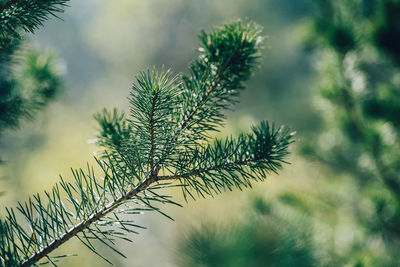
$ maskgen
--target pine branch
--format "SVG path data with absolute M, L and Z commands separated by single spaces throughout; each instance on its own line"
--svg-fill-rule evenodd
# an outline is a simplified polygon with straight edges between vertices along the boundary
M 76 225 L 67 231 L 60 237 L 49 244 L 44 248 L 33 255 L 30 258 L 23 262 L 21 266 L 26 267 L 30 266 L 49 254 L 56 249 L 61 245 L 73 237 L 75 237 L 78 233 L 82 232 L 86 229 L 88 229 L 91 224 L 98 221 L 105 216 L 127 201 L 135 196 L 146 188 L 154 182 L 154 178 L 149 178 L 135 188 L 104 207 L 99 211 L 93 214 L 88 218 L 84 221 Z
M 267 122 L 263 122 L 257 127 L 253 127 L 253 133 L 245 135 L 243 134 L 236 138 L 231 137 L 224 140 L 215 140 L 213 144 L 204 146 L 200 145 L 182 153 L 174 166 L 174 175 L 159 176 L 157 180 L 174 180 L 179 179 L 185 196 L 188 194 L 193 197 L 189 190 L 194 188 L 198 195 L 204 197 L 204 193 L 211 195 L 214 193 L 220 193 L 226 189 L 231 190 L 235 187 L 241 189 L 242 186 L 247 187 L 251 187 L 251 180 L 258 180 L 262 181 L 270 171 L 277 173 L 278 169 L 282 167 L 282 163 L 286 163 L 284 159 L 288 153 L 288 146 L 292 141 L 293 134 L 287 129 L 271 127 Z
M 8 1 L 2 1 L 0 8 L 0 50 L 2 50 L 10 44 L 14 38 L 21 39 L 21 32 L 28 32 L 33 33 L 38 27 L 42 26 L 43 22 L 51 16 L 57 17 L 56 13 L 63 12 L 63 9 L 69 0 L 12 0 Z
M 197 141 L 207 139 L 209 131 L 216 131 L 225 117 L 220 110 L 225 110 L 231 105 L 235 103 L 240 91 L 243 87 L 242 82 L 248 79 L 252 71 L 258 67 L 258 61 L 262 47 L 263 38 L 260 34 L 262 29 L 257 25 L 252 23 L 243 24 L 239 21 L 237 22 L 224 25 L 219 28 L 214 28 L 212 32 L 208 34 L 202 30 L 200 37 L 201 44 L 199 49 L 200 55 L 191 65 L 191 77 L 184 75 L 182 76 L 183 86 L 182 92 L 178 101 L 181 106 L 177 113 L 182 115 L 176 117 L 176 125 L 178 125 L 173 132 L 168 142 L 168 146 L 160 160 L 159 165 L 168 157 L 172 150 L 180 145 L 187 146 L 194 145 Z M 188 142 L 186 137 L 185 132 L 189 132 L 192 142 Z M 178 139 L 183 136 L 184 144 Z M 221 36 L 224 36 L 223 42 Z
M 140 139 L 144 143 L 140 147 L 141 152 L 148 155 L 148 163 L 149 167 L 148 172 L 155 174 L 154 160 L 158 160 L 162 153 L 162 149 L 168 145 L 170 133 L 175 126 L 173 117 L 178 105 L 178 95 L 182 92 L 179 88 L 180 84 L 176 82 L 176 77 L 171 78 L 171 72 L 162 70 L 159 75 L 154 68 L 152 72 L 142 73 L 137 80 L 139 87 L 135 85 L 133 87 L 135 93 L 131 93 L 130 103 L 131 105 L 131 117 L 136 118 L 131 121 L 137 135 L 136 139 Z M 133 149 L 128 145 L 128 150 Z
M 209 34 L 201 33 L 202 51 L 199 58 L 192 63 L 190 77 L 184 75 L 179 79 L 163 69 L 159 72 L 155 69 L 140 74 L 132 88 L 129 119 L 115 109 L 111 112 L 106 110 L 95 115 L 100 127 L 97 143 L 105 148 L 97 162 L 102 174 L 97 176 L 89 165 L 87 171 L 72 170 L 74 178 L 73 184 L 62 179 L 50 192 L 45 192 L 44 201 L 39 194 L 24 203 L 19 203 L 17 210 L 7 209 L 8 216 L 0 224 L 0 263 L 7 266 L 29 266 L 45 262 L 54 263 L 62 256 L 51 256 L 57 248 L 75 236 L 87 247 L 102 258 L 93 244 L 93 239 L 98 241 L 124 256 L 114 245 L 116 239 L 130 240 L 126 234 L 137 233 L 136 228 L 143 228 L 132 221 L 121 219 L 122 214 L 139 214 L 145 211 L 154 211 L 171 218 L 158 208 L 160 204 L 180 205 L 163 193 L 165 188 L 180 186 L 184 195 L 194 197 L 193 192 L 200 196 L 211 195 L 235 188 L 249 187 L 253 181 L 263 180 L 269 172 L 277 172 L 286 161 L 289 145 L 292 141 L 292 134 L 281 127 L 277 128 L 264 121 L 249 134 L 243 134 L 236 138 L 230 137 L 223 141 L 217 140 L 209 144 L 208 131 L 215 131 L 225 117 L 222 111 L 235 102 L 239 92 L 243 87 L 242 82 L 246 80 L 257 65 L 261 40 L 259 28 L 254 24 L 245 24 L 234 22 L 215 29 Z
M 287 154 L 287 147 L 291 142 L 291 134 L 287 131 L 282 131 L 282 129 L 269 131 L 269 124 L 263 123 L 261 127 L 253 129 L 255 135 L 241 135 L 237 142 L 231 138 L 223 145 L 220 141 L 216 141 L 213 146 L 209 146 L 200 151 L 194 152 L 194 154 L 201 153 L 202 155 L 194 157 L 198 160 L 191 165 L 199 166 L 201 169 L 195 169 L 189 173 L 182 173 L 172 176 L 157 176 L 151 175 L 133 189 L 124 193 L 81 222 L 73 226 L 59 237 L 40 250 L 23 262 L 21 266 L 29 266 L 46 256 L 70 239 L 85 230 L 92 224 L 98 221 L 127 201 L 133 198 L 156 182 L 181 179 L 191 179 L 187 184 L 193 184 L 195 189 L 201 194 L 199 185 L 194 177 L 200 177 L 204 183 L 202 191 L 208 192 L 209 188 L 215 187 L 218 192 L 221 192 L 220 186 L 227 186 L 230 190 L 233 185 L 240 188 L 241 185 L 250 186 L 250 178 L 255 179 L 262 179 L 265 175 L 265 170 L 270 170 L 275 172 L 281 167 L 280 163 Z M 181 162 L 188 163 L 188 159 L 182 159 L 179 165 L 185 166 L 184 169 L 193 169 L 188 165 Z M 213 187 L 208 183 L 212 180 L 209 180 L 204 177 L 212 177 Z M 242 182 L 236 172 L 241 175 L 244 179 Z M 68 188 L 68 185 L 62 183 L 63 188 Z M 262 146 L 270 146 L 272 149 L 266 149 Z M 230 161 L 229 157 L 234 157 L 235 161 Z M 256 154 L 249 154 L 249 151 L 256 152 Z M 214 179 L 219 178 L 219 183 Z M 227 173 L 220 173 L 225 170 Z M 187 189 L 187 185 L 182 188 Z M 255 176 L 252 172 L 256 172 Z M 32 211 L 28 214 L 32 215 Z

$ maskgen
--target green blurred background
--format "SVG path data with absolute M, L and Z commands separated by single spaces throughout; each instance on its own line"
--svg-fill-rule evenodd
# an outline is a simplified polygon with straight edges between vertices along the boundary
M 91 143 L 97 126 L 92 115 L 103 108 L 118 107 L 127 111 L 127 98 L 136 74 L 143 69 L 164 65 L 177 73 L 186 71 L 189 62 L 196 52 L 198 31 L 238 18 L 252 20 L 264 27 L 264 34 L 268 36 L 260 69 L 248 83 L 239 103 L 228 114 L 228 121 L 218 135 L 223 136 L 248 130 L 256 121 L 267 120 L 287 125 L 297 131 L 297 140 L 289 160 L 292 164 L 285 167 L 280 175 L 272 175 L 267 182 L 255 185 L 253 189 L 225 193 L 212 199 L 191 201 L 182 208 L 166 207 L 166 212 L 174 218 L 175 223 L 155 213 L 137 217 L 138 222 L 150 228 L 133 237 L 134 243 L 121 242 L 118 246 L 129 258 L 124 259 L 104 248 L 104 253 L 118 266 L 399 266 L 390 251 L 397 247 L 396 240 L 388 246 L 383 237 L 371 234 L 368 227 L 361 223 L 357 214 L 374 210 L 374 202 L 365 199 L 356 173 L 342 171 L 345 166 L 328 164 L 328 160 L 310 156 L 310 145 L 326 144 L 331 148 L 341 133 L 333 132 L 318 137 L 319 132 L 326 128 L 321 111 L 327 104 L 320 101 L 321 62 L 329 62 L 329 55 L 317 51 L 330 45 L 311 41 L 327 32 L 319 18 L 325 14 L 308 0 L 240 0 L 236 1 L 156 0 L 143 1 L 129 0 L 110 1 L 106 0 L 72 1 L 61 18 L 48 21 L 34 36 L 29 36 L 31 46 L 54 53 L 57 57 L 56 67 L 65 79 L 64 89 L 54 101 L 32 121 L 24 121 L 19 129 L 4 132 L 0 144 L 2 154 L 7 160 L 1 167 L 1 187 L 7 193 L 0 198 L 1 206 L 15 206 L 17 201 L 26 199 L 30 194 L 50 188 L 58 179 L 59 174 L 69 178 L 69 168 L 85 167 L 87 162 L 93 162 L 93 152 L 97 149 Z M 60 266 L 109 266 L 106 262 L 92 254 L 75 240 L 60 249 L 65 252 L 80 255 L 62 261 Z M 340 1 L 347 10 L 352 8 L 350 3 L 365 7 L 369 1 Z M 357 24 L 356 18 L 349 15 L 343 20 L 350 28 Z M 359 26 L 373 29 L 373 23 Z M 331 20 L 336 22 L 342 19 L 340 15 Z M 354 56 L 364 47 L 362 42 Z M 184 201 L 177 193 L 175 198 Z M 357 34 L 364 31 L 357 28 Z

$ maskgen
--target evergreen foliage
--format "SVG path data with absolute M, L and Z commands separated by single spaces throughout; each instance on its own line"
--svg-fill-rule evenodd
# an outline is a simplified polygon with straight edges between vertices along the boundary
M 37 51 L 26 51 L 24 57 L 12 54 L 17 53 L 21 54 L 21 51 L 8 53 L 9 51 L 4 52 L 0 60 L 0 133 L 8 128 L 14 128 L 18 126 L 21 118 L 32 118 L 35 112 L 43 107 L 59 92 L 62 87 L 62 82 L 60 77 L 56 70 L 53 55 L 49 54 L 42 55 Z
M 229 225 L 216 225 L 205 221 L 201 227 L 191 229 L 185 234 L 181 235 L 181 239 L 179 245 L 179 266 L 236 267 L 246 266 L 250 267 L 269 266 L 279 267 L 294 266 L 319 266 L 312 238 L 312 232 L 307 222 L 303 221 L 298 216 L 292 216 L 288 219 L 283 216 L 276 210 L 282 208 L 279 203 L 273 202 L 267 202 L 261 197 L 255 197 L 253 201 L 246 211 L 238 221 Z
M 368 238 L 384 241 L 384 252 L 373 251 L 366 245 L 356 248 L 359 255 L 365 255 L 359 264 L 379 264 L 398 266 L 399 262 L 397 253 L 400 242 L 399 228 L 400 224 L 400 130 L 399 126 L 400 110 L 399 72 L 400 68 L 398 57 L 400 48 L 399 35 L 400 2 L 396 0 L 334 1 L 320 1 L 315 2 L 318 12 L 313 21 L 313 30 L 316 34 L 312 35 L 310 44 L 314 47 L 319 59 L 318 63 L 320 78 L 319 88 L 324 109 L 325 126 L 319 138 L 319 142 L 304 145 L 303 152 L 309 156 L 319 160 L 333 169 L 349 175 L 358 181 L 360 186 L 360 195 L 354 209 L 358 211 L 356 215 L 359 223 L 366 229 Z M 358 203 L 369 203 L 373 210 L 364 208 Z M 344 264 L 357 262 L 351 256 Z
M 16 128 L 22 118 L 31 118 L 37 110 L 43 107 L 48 101 L 52 99 L 61 88 L 62 83 L 59 75 L 55 69 L 54 57 L 50 54 L 45 55 L 41 55 L 37 52 L 24 48 L 24 43 L 21 39 L 24 32 L 28 32 L 33 33 L 50 16 L 56 16 L 56 12 L 62 12 L 68 0 L 44 0 L 40 1 L 32 0 L 2 0 L 0 3 L 0 133 L 8 128 Z
M 87 170 L 72 170 L 73 182 L 63 179 L 44 195 L 35 195 L 26 202 L 19 203 L 17 209 L 6 209 L 8 216 L 0 223 L 0 263 L 5 266 L 29 266 L 44 263 L 56 263 L 61 256 L 52 255 L 55 249 L 75 236 L 92 251 L 104 258 L 96 249 L 95 240 L 124 255 L 114 246 L 116 239 L 130 240 L 129 233 L 135 233 L 139 227 L 131 217 L 144 211 L 155 211 L 168 216 L 160 210 L 159 204 L 178 204 L 167 195 L 165 189 L 179 186 L 185 197 L 203 197 L 235 188 L 249 187 L 253 181 L 265 180 L 267 173 L 279 171 L 288 153 L 288 147 L 293 139 L 292 133 L 282 127 L 276 127 L 264 122 L 253 128 L 251 134 L 243 134 L 236 138 L 230 137 L 223 140 L 210 141 L 210 132 L 217 131 L 225 118 L 224 111 L 237 101 L 240 91 L 244 89 L 243 81 L 247 80 L 258 64 L 262 42 L 261 29 L 255 24 L 235 21 L 214 29 L 208 33 L 204 32 L 200 34 L 199 56 L 190 64 L 190 72 L 179 77 L 172 75 L 171 71 L 153 69 L 139 74 L 131 92 L 129 117 L 115 109 L 111 111 L 104 110 L 94 116 L 99 123 L 98 144 L 105 148 L 96 160 L 101 173 L 95 174 L 94 167 L 88 166 Z
M 262 210 L 263 215 L 246 215 L 242 222 L 215 226 L 206 220 L 201 228 L 191 228 L 178 246 L 185 256 L 183 260 L 178 256 L 182 266 L 400 266 L 398 251 L 400 243 L 399 233 L 400 221 L 400 170 L 399 123 L 400 91 L 399 38 L 400 1 L 394 0 L 319 0 L 313 2 L 315 14 L 307 23 L 308 38 L 305 45 L 313 54 L 318 72 L 318 79 L 316 103 L 323 112 L 323 125 L 319 129 L 312 125 L 316 135 L 302 139 L 301 153 L 329 168 L 322 168 L 327 177 L 322 183 L 328 187 L 319 192 L 314 188 L 302 193 L 297 187 L 291 192 L 281 194 L 278 199 L 289 207 L 288 214 L 281 215 L 261 202 L 254 206 L 248 205 L 250 210 Z M 310 227 L 305 229 L 291 212 L 296 212 L 307 218 Z M 292 223 L 296 228 L 293 232 Z
M 42 26 L 42 23 L 50 17 L 48 16 L 57 16 L 56 13 L 63 12 L 63 8 L 69 0 L 2 0 L 0 3 L 0 46 L 1 50 L 13 43 L 15 39 L 21 39 L 21 32 L 29 32 L 33 33 L 38 27 Z

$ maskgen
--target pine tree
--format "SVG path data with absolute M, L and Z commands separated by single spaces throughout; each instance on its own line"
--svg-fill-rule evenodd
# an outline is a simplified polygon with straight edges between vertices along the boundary
M 114 245 L 116 239 L 130 240 L 129 234 L 142 227 L 136 224 L 131 217 L 145 211 L 156 211 L 168 217 L 160 208 L 159 204 L 171 204 L 180 206 L 167 193 L 168 188 L 179 187 L 185 198 L 205 197 L 236 188 L 242 189 L 251 186 L 252 182 L 264 180 L 269 172 L 278 172 L 288 154 L 288 146 L 293 140 L 293 135 L 288 129 L 263 122 L 253 127 L 251 133 L 223 139 L 212 140 L 210 134 L 218 130 L 225 118 L 224 111 L 237 101 L 246 81 L 257 67 L 263 42 L 260 27 L 253 23 L 235 21 L 206 32 L 201 32 L 199 54 L 190 65 L 189 74 L 174 76 L 170 70 L 154 69 L 140 73 L 131 90 L 129 116 L 118 110 L 104 110 L 94 116 L 99 124 L 97 143 L 105 149 L 96 160 L 97 166 L 88 165 L 87 170 L 72 170 L 73 182 L 62 178 L 51 191 L 35 195 L 26 202 L 19 203 L 16 209 L 6 208 L 7 216 L 0 224 L 0 263 L 5 266 L 29 266 L 47 262 L 55 264 L 63 255 L 53 255 L 57 248 L 75 236 L 89 249 L 106 260 L 96 249 L 92 241 L 96 240 L 123 256 Z M 94 169 L 101 169 L 97 174 Z
M 395 0 L 336 1 L 322 0 L 316 2 L 317 11 L 312 23 L 311 29 L 315 33 L 310 40 L 311 47 L 317 52 L 320 78 L 319 89 L 321 97 L 320 102 L 324 112 L 325 125 L 318 142 L 305 145 L 302 151 L 307 155 L 322 162 L 333 169 L 349 175 L 358 182 L 360 188 L 356 206 L 358 221 L 366 229 L 368 237 L 382 239 L 385 245 L 385 253 L 381 256 L 375 249 L 373 256 L 365 242 L 360 250 L 362 255 L 368 255 L 369 261 L 363 259 L 358 263 L 370 265 L 378 264 L 399 266 L 397 253 L 400 240 L 400 149 L 400 120 L 400 87 L 399 78 L 400 63 L 399 58 L 400 50 L 400 2 Z M 364 208 L 365 203 L 369 203 L 373 210 Z M 349 262 L 355 262 L 358 260 L 350 257 Z

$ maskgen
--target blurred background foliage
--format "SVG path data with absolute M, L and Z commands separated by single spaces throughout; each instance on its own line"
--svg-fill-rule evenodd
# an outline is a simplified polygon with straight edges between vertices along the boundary
M 34 36 L 29 36 L 30 50 L 51 49 L 58 59 L 35 52 L 25 52 L 23 57 L 14 57 L 26 66 L 12 71 L 18 81 L 7 81 L 20 88 L 28 84 L 27 98 L 42 104 L 55 95 L 55 89 L 60 87 L 59 73 L 64 75 L 64 91 L 32 120 L 18 120 L 19 129 L 5 129 L 4 125 L 17 126 L 16 122 L 0 122 L 1 137 L 0 141 L 1 157 L 8 160 L 0 166 L 0 191 L 7 191 L 0 199 L 1 205 L 11 206 L 28 195 L 52 186 L 60 174 L 67 174 L 70 167 L 84 167 L 87 161 L 93 161 L 94 146 L 88 144 L 93 137 L 96 123 L 92 116 L 103 108 L 116 106 L 126 110 L 126 100 L 135 74 L 149 67 L 164 65 L 176 72 L 185 70 L 197 44 L 195 33 L 234 18 L 248 18 L 263 26 L 267 45 L 261 68 L 248 83 L 240 102 L 228 115 L 228 124 L 221 129 L 221 136 L 246 130 L 256 121 L 269 120 L 288 125 L 297 131 L 297 144 L 290 159 L 291 164 L 279 176 L 273 176 L 266 182 L 244 192 L 230 192 L 211 199 L 187 203 L 183 209 L 169 208 L 166 212 L 177 220 L 173 223 L 156 214 L 141 216 L 138 221 L 150 227 L 135 238 L 134 244 L 121 243 L 120 248 L 129 256 L 126 260 L 110 254 L 112 261 L 118 266 L 400 266 L 397 254 L 400 238 L 400 155 L 399 150 L 400 86 L 400 0 L 283 0 L 197 1 L 193 0 L 143 1 L 72 0 L 61 20 L 51 19 Z M 82 250 L 83 257 L 73 257 L 61 262 L 66 266 L 108 266 L 104 261 Z M 46 87 L 34 81 L 35 66 L 43 69 Z M 29 93 L 35 85 L 43 93 L 42 98 L 30 97 Z M 73 242 L 60 249 L 68 253 L 71 247 L 81 245 Z M 9 98 L 0 97 L 0 110 Z M 0 67 L 0 80 L 3 87 L 3 71 L 11 72 Z

